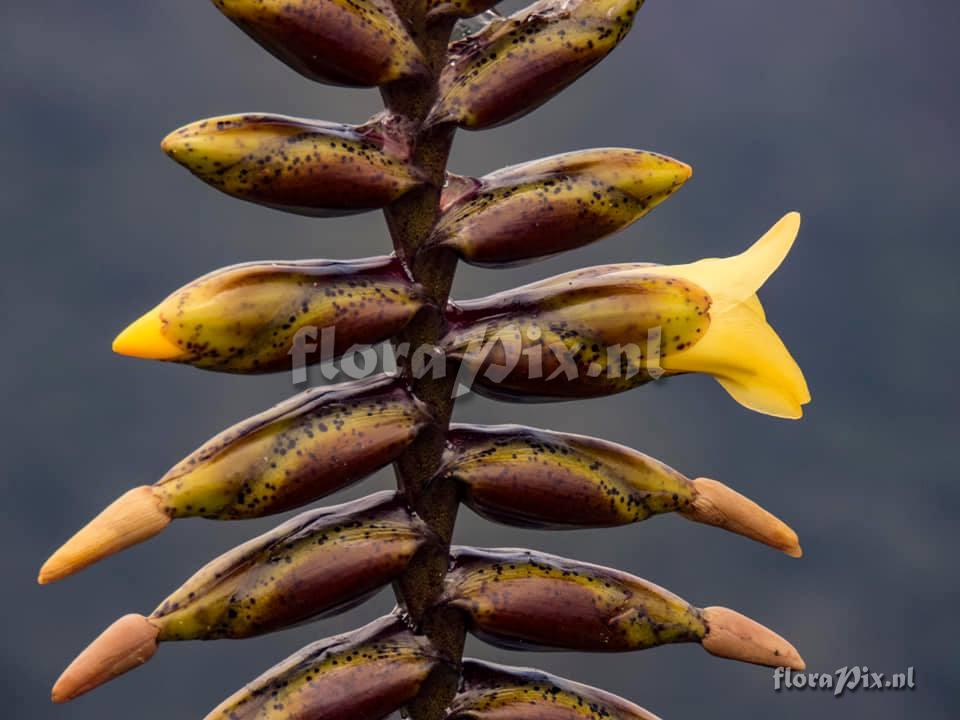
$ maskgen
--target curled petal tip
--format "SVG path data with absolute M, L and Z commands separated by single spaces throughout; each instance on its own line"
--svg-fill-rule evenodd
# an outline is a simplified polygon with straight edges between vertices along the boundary
M 688 519 L 728 530 L 782 551 L 792 557 L 800 557 L 802 553 L 796 532 L 778 518 L 751 500 L 718 481 L 708 478 L 698 478 L 692 481 L 695 495 L 689 507 L 681 511 Z
M 109 506 L 51 556 L 39 571 L 38 582 L 42 585 L 50 583 L 72 575 L 102 559 L 160 533 L 172 520 L 163 509 L 151 486 L 144 486 L 129 491 Z
M 735 611 L 721 607 L 708 607 L 703 610 L 703 617 L 708 630 L 702 641 L 703 648 L 713 655 L 771 667 L 784 667 L 799 671 L 806 669 L 806 664 L 793 645 L 776 633 L 753 620 Z
M 67 702 L 148 661 L 156 651 L 159 629 L 142 615 L 130 614 L 118 620 L 108 628 L 81 653 L 62 674 L 52 689 L 51 698 L 54 703 Z
M 145 359 L 166 360 L 175 360 L 183 355 L 183 350 L 165 337 L 164 330 L 165 324 L 157 310 L 152 310 L 131 324 L 118 335 L 113 342 L 112 349 L 117 354 Z

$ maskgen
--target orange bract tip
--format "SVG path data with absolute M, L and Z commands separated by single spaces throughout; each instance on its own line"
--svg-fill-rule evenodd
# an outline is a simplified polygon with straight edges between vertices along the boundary
M 117 336 L 112 345 L 113 351 L 122 355 L 146 359 L 165 360 L 174 360 L 184 355 L 183 350 L 164 336 L 164 323 L 158 311 L 153 309 L 131 324 Z
M 109 627 L 78 656 L 63 673 L 53 687 L 51 698 L 54 703 L 67 702 L 148 661 L 156 651 L 159 628 L 142 615 L 130 614 L 118 620 Z
M 695 494 L 691 505 L 680 512 L 688 519 L 730 531 L 780 550 L 789 556 L 797 558 L 802 556 L 797 534 L 788 525 L 756 503 L 720 482 L 709 478 L 698 478 L 693 481 Z
M 160 501 L 152 487 L 144 486 L 129 491 L 114 502 L 77 533 L 49 558 L 40 571 L 38 578 L 39 584 L 47 584 L 71 575 L 102 559 L 158 534 L 171 522 L 171 518 L 163 509 Z

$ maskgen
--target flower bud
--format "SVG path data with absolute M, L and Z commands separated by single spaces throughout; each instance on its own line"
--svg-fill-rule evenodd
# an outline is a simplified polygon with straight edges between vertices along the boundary
M 390 492 L 381 492 L 354 502 L 307 512 L 217 558 L 199 571 L 158 607 L 151 617 L 161 627 L 160 640 L 200 640 L 250 637 L 288 627 L 318 616 L 334 614 L 355 605 L 399 575 L 417 550 L 432 536 L 427 526 L 404 506 L 402 499 Z
M 625 228 L 648 213 L 678 189 L 691 176 L 691 168 L 683 163 L 651 152 L 614 148 L 603 148 L 559 155 L 503 169 L 481 178 L 455 178 L 445 190 L 442 202 L 443 212 L 427 244 L 452 248 L 467 262 L 477 265 L 500 265 L 520 263 L 584 246 Z
M 468 613 L 473 633 L 492 644 L 521 649 L 557 648 L 587 651 L 619 651 L 643 649 L 667 643 L 699 642 L 706 630 L 699 610 L 678 597 L 648 582 L 619 571 L 528 550 L 459 548 L 452 552 L 453 562 L 444 594 L 445 602 Z
M 449 431 L 441 476 L 459 481 L 464 486 L 463 501 L 481 516 L 511 525 L 561 529 L 616 526 L 642 521 L 656 514 L 675 512 L 689 519 L 727 529 L 799 557 L 801 553 L 796 534 L 787 525 L 751 501 L 718 481 L 702 478 L 692 480 L 659 461 L 627 447 L 591 437 L 553 432 L 515 425 L 497 426 L 454 425 Z
M 451 328 L 443 344 L 450 357 L 461 360 L 472 375 L 473 389 L 496 398 L 529 400 L 593 397 L 620 392 L 664 376 L 698 372 L 712 375 L 737 402 L 755 411 L 786 418 L 799 418 L 810 397 L 802 372 L 767 320 L 756 293 L 786 257 L 799 229 L 799 214 L 789 213 L 747 251 L 735 257 L 671 266 L 628 264 L 601 266 L 568 273 L 503 293 L 452 306 L 448 314 Z
M 463 40 L 450 44 L 450 60 L 440 77 L 440 97 L 427 120 L 428 124 L 455 123 L 467 129 L 476 130 L 497 126 L 527 114 L 557 94 L 605 57 L 628 33 L 643 0 L 541 0 L 509 17 L 492 22 L 479 32 Z
M 182 287 L 125 329 L 114 341 L 113 350 L 122 355 L 181 363 L 212 371 L 248 374 L 292 370 L 297 363 L 312 364 L 335 359 L 354 346 L 366 346 L 389 339 L 401 331 L 424 304 L 422 289 L 408 278 L 398 260 L 392 256 L 345 261 L 318 260 L 257 262 L 235 265 L 214 271 Z
M 377 86 L 405 77 L 423 73 L 426 68 L 421 54 L 389 0 L 212 0 L 221 12 L 272 54 L 302 75 L 319 82 L 349 86 Z
M 398 617 L 387 616 L 355 631 L 323 640 L 308 646 L 268 671 L 226 700 L 206 716 L 206 720 L 333 720 L 340 717 L 355 720 L 380 720 L 397 710 L 414 698 L 431 670 L 445 660 L 424 636 L 413 635 Z
M 262 517 L 303 506 L 359 480 L 395 460 L 430 420 L 424 407 L 403 384 L 387 376 L 327 387 L 313 388 L 218 434 L 169 471 L 157 484 L 130 490 L 81 530 L 44 564 L 38 581 L 48 583 L 70 575 L 94 563 L 161 532 L 174 518 L 197 517 L 226 520 Z
M 61 686 L 60 696 L 66 700 L 79 694 L 69 688 L 81 688 L 83 693 L 144 662 L 152 655 L 157 643 L 168 641 L 244 638 L 264 634 L 347 609 L 365 599 L 401 574 L 418 549 L 432 538 L 431 530 L 393 493 L 385 492 L 343 505 L 305 513 L 211 561 L 168 598 L 147 619 L 128 616 L 87 648 L 65 673 L 69 687 Z M 104 647 L 109 647 L 113 671 L 103 672 Z M 123 660 L 127 650 L 136 653 L 136 662 Z M 150 643 L 147 654 L 143 652 L 145 634 Z
M 425 406 L 414 397 L 403 382 L 387 375 L 366 380 L 313 388 L 218 434 L 170 470 L 155 486 L 173 517 L 201 516 L 216 519 L 240 519 L 265 516 L 305 505 L 362 479 L 395 460 L 431 420 Z
M 361 128 L 349 125 L 271 115 L 250 114 L 217 117 L 195 122 L 170 133 L 162 142 L 163 151 L 203 181 L 228 195 L 276 209 L 308 216 L 336 216 L 383 208 L 420 183 L 417 171 L 407 162 L 406 151 L 382 132 L 382 126 L 376 124 Z
M 474 660 L 466 660 L 463 664 L 463 677 L 461 689 L 448 710 L 445 720 L 546 720 L 659 720 L 655 715 L 625 699 L 599 689 L 558 677 L 535 669 L 510 667 Z
M 645 649 L 669 643 L 699 642 L 713 654 L 754 663 L 803 669 L 803 662 L 793 646 L 771 631 L 735 612 L 720 608 L 699 609 L 662 588 L 621 571 L 527 550 L 503 549 L 490 550 L 455 547 L 442 601 L 466 613 L 472 632 L 492 644 L 517 649 L 550 648 L 610 652 Z

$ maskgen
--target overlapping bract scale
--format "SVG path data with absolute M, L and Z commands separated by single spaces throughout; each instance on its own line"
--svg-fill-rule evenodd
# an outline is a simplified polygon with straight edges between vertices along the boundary
M 164 152 L 210 186 L 233 197 L 288 212 L 310 216 L 337 216 L 383 208 L 422 182 L 419 173 L 409 162 L 408 149 L 396 142 L 383 125 L 376 122 L 362 126 L 293 118 L 279 115 L 247 114 L 209 118 L 189 124 L 169 134 L 161 144 Z
M 415 635 L 397 616 L 387 616 L 355 631 L 316 642 L 277 665 L 227 699 L 206 716 L 206 720 L 334 720 L 342 718 L 353 720 L 379 720 L 389 715 L 414 698 L 429 673 L 440 663 L 449 662 L 424 636 Z
M 478 179 L 453 177 L 444 191 L 441 216 L 427 242 L 428 247 L 438 245 L 452 248 L 467 262 L 478 265 L 499 266 L 529 261 L 584 246 L 625 228 L 644 216 L 681 187 L 691 174 L 691 168 L 686 164 L 655 153 L 621 148 L 601 148 L 558 155 L 502 169 Z
M 486 129 L 514 120 L 534 110 L 561 91 L 605 57 L 629 32 L 642 0 L 541 0 L 509 17 L 493 21 L 476 34 L 450 45 L 450 59 L 440 78 L 440 97 L 427 120 L 429 124 L 453 123 L 470 130 Z
M 202 640 L 256 636 L 349 608 L 386 584 L 403 571 L 415 551 L 432 537 L 429 528 L 406 508 L 402 499 L 388 491 L 342 505 L 306 512 L 263 535 L 222 555 L 200 570 L 159 606 L 150 618 L 161 626 L 160 640 Z
M 797 536 L 787 525 L 750 500 L 717 481 L 707 478 L 690 479 L 658 460 L 618 444 L 595 438 L 514 425 L 495 426 L 455 425 L 449 430 L 441 477 L 462 483 L 464 502 L 481 515 L 506 524 L 548 529 L 610 527 L 642 521 L 659 514 L 676 513 L 690 520 L 720 527 L 777 548 L 794 557 L 801 554 Z
M 700 643 L 713 654 L 758 664 L 802 668 L 803 662 L 793 646 L 771 631 L 728 608 L 698 608 L 661 587 L 621 571 L 528 550 L 453 548 L 451 569 L 447 576 L 443 602 L 468 614 L 471 631 L 492 644 L 517 649 L 562 649 L 601 652 L 641 650 L 672 643 Z
M 425 303 L 421 287 L 409 279 L 400 262 L 392 256 L 345 261 L 323 260 L 252 262 L 216 270 L 180 288 L 124 330 L 114 341 L 114 351 L 124 355 L 180 363 L 212 371 L 251 374 L 289 370 L 293 365 L 292 351 L 300 347 L 303 362 L 310 364 L 333 360 L 354 346 L 366 346 L 386 340 L 399 333 Z M 318 347 L 325 331 L 333 334 L 328 358 L 318 351 L 307 352 L 307 345 Z
M 423 57 L 389 0 L 213 0 L 214 6 L 272 54 L 306 77 L 324 83 L 349 86 L 376 86 L 426 72 Z
M 445 720 L 657 720 L 656 716 L 639 706 L 605 691 L 533 669 L 510 667 L 474 660 L 466 660 L 463 665 L 463 681 L 460 691 L 451 704 Z

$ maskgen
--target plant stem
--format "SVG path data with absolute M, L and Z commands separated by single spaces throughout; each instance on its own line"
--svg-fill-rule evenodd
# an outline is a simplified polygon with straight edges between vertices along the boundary
M 454 661 L 454 666 L 440 666 L 424 683 L 419 694 L 408 709 L 413 720 L 439 720 L 455 694 L 459 679 L 458 667 L 463 651 L 465 630 L 460 613 L 435 607 L 448 566 L 450 544 L 459 506 L 459 497 L 455 483 L 430 483 L 440 464 L 453 404 L 454 372 L 434 379 L 431 372 L 416 378 L 410 366 L 417 348 L 437 346 L 444 330 L 444 312 L 456 268 L 457 256 L 445 251 L 429 253 L 428 262 L 416 253 L 431 231 L 439 214 L 440 197 L 455 127 L 443 126 L 424 130 L 420 127 L 438 94 L 437 77 L 445 61 L 453 20 L 426 24 L 425 0 L 400 0 L 396 5 L 432 70 L 428 76 L 401 81 L 382 89 L 388 111 L 403 118 L 407 126 L 415 128 L 414 161 L 428 182 L 405 196 L 384 211 L 396 251 L 433 302 L 417 315 L 398 341 L 412 349 L 399 361 L 417 396 L 430 407 L 434 420 L 396 463 L 398 482 L 410 505 L 435 532 L 439 541 L 418 554 L 395 586 L 396 596 L 417 630 L 428 637 L 437 648 Z

